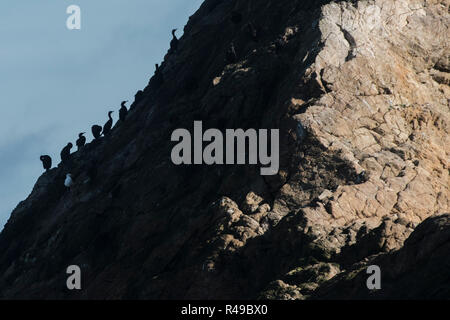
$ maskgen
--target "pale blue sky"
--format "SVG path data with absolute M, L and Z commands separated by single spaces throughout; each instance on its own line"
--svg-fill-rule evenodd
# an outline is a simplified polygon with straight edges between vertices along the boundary
M 43 171 L 39 157 L 42 153 L 51 155 L 55 166 L 59 161 L 59 151 L 70 141 L 74 142 L 79 132 L 89 132 L 92 124 L 103 124 L 107 118 L 107 110 L 118 109 L 122 100 L 132 100 L 136 91 L 145 87 L 154 70 L 154 64 L 161 61 L 168 48 L 171 37 L 170 32 L 172 28 L 179 28 L 179 37 L 188 19 L 199 7 L 203 0 L 22 0 L 1 0 L 0 5 L 0 226 L 1 231 L 15 205 L 27 197 L 37 179 Z M 66 8 L 73 3 L 81 8 L 81 30 L 67 30 L 66 25 Z

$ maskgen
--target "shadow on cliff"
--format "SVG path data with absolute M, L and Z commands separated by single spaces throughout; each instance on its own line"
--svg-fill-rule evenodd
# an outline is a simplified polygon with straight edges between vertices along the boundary
M 180 50 L 176 55 L 168 54 L 160 67 L 161 75 L 154 76 L 145 89 L 137 94 L 126 122 L 117 124 L 110 135 L 73 154 L 73 164 L 70 169 L 79 183 L 69 191 L 65 190 L 63 182 L 68 169 L 61 166 L 41 176 L 28 199 L 18 205 L 0 236 L 0 297 L 5 298 L 199 298 L 251 298 L 278 274 L 287 271 L 301 255 L 312 253 L 301 249 L 304 245 L 301 239 L 294 241 L 288 252 L 277 237 L 281 223 L 262 236 L 249 240 L 243 248 L 230 255 L 221 255 L 218 271 L 196 287 L 195 280 L 204 275 L 193 274 L 208 252 L 203 242 L 210 226 L 209 205 L 224 195 L 240 204 L 250 191 L 258 191 L 272 207 L 284 183 L 294 182 L 303 193 L 297 202 L 286 204 L 293 215 L 303 206 L 312 204 L 324 189 L 335 189 L 338 185 L 357 183 L 359 178 L 350 166 L 335 155 L 328 153 L 307 133 L 299 133 L 299 124 L 291 115 L 304 111 L 287 103 L 292 97 L 306 101 L 305 108 L 324 93 L 315 78 L 305 77 L 305 71 L 314 61 L 320 47 L 320 33 L 317 26 L 321 5 L 331 1 L 230 1 L 208 0 L 190 20 L 180 41 Z M 281 128 L 280 158 L 282 174 L 264 179 L 260 176 L 258 167 L 177 167 L 170 162 L 170 133 L 177 128 L 191 128 L 194 120 L 203 120 L 205 128 Z M 72 293 L 65 289 L 65 269 L 72 264 L 78 264 L 83 270 L 84 291 Z M 232 40 L 236 46 L 239 62 L 231 64 L 225 62 L 225 52 Z M 251 41 L 245 27 L 250 21 L 260 29 L 258 42 Z M 241 11 L 245 22 L 237 25 L 228 21 L 231 10 Z M 95 179 L 90 182 L 87 175 L 92 161 L 98 168 Z

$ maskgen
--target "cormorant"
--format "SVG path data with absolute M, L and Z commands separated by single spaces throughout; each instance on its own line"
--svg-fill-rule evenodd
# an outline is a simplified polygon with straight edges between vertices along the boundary
M 63 164 L 67 163 L 70 159 L 70 151 L 73 146 L 72 143 L 68 143 L 66 147 L 63 148 L 60 154 L 61 158 Z
M 177 30 L 178 29 L 173 29 L 172 31 L 172 35 L 173 37 L 170 43 L 170 52 L 172 53 L 177 51 L 178 45 L 179 40 L 177 38 L 175 34 L 175 33 Z
M 126 119 L 128 112 L 128 110 L 125 105 L 128 101 L 124 101 L 121 103 L 121 107 L 119 111 L 119 117 L 122 122 L 124 122 Z
M 235 24 L 237 24 L 241 23 L 242 19 L 242 14 L 241 14 L 238 12 L 234 10 L 235 11 L 232 11 L 230 20 Z
M 84 132 L 82 133 L 80 133 L 79 136 L 78 141 L 77 139 L 76 144 L 79 151 L 85 144 L 86 142 L 86 137 L 82 136 L 86 133 Z
M 251 39 L 255 42 L 259 41 L 258 40 L 258 33 L 256 28 L 251 21 L 247 25 L 247 30 Z
M 234 43 L 232 42 L 226 53 L 226 56 L 227 62 L 232 63 L 236 63 L 237 61 L 237 55 L 235 50 Z
M 93 135 L 95 139 L 99 139 L 101 135 L 101 133 L 103 128 L 101 126 L 97 125 L 93 125 L 91 129 Z
M 50 169 L 52 165 L 52 160 L 50 156 L 46 155 L 42 155 L 41 157 L 40 155 L 40 160 L 42 161 L 44 169 L 45 169 L 47 173 Z
M 113 112 L 114 111 L 109 111 L 108 114 L 109 119 L 105 124 L 103 127 L 103 131 L 102 132 L 105 137 L 111 130 L 113 122 L 111 115 Z

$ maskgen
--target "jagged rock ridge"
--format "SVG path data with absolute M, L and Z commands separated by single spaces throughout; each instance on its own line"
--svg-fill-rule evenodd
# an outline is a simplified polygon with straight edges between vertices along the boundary
M 320 299 L 325 298 L 449 298 L 449 277 L 449 172 L 449 2 L 417 0 L 333 1 L 237 1 L 207 0 L 188 22 L 175 54 L 169 54 L 145 90 L 137 95 L 126 122 L 115 127 L 110 135 L 74 154 L 72 170 L 78 181 L 86 181 L 86 170 L 95 162 L 98 166 L 97 178 L 91 183 L 79 183 L 69 194 L 62 188 L 66 168 L 60 167 L 40 176 L 30 196 L 16 208 L 0 236 L 0 298 L 149 298 L 153 299 L 224 298 Z M 192 128 L 193 120 L 202 120 L 205 128 L 280 128 L 280 172 L 277 176 L 263 177 L 255 166 L 174 166 L 170 159 L 170 135 L 175 128 Z M 382 291 L 371 292 L 365 286 L 365 267 L 378 263 L 384 273 Z M 67 291 L 65 269 L 75 263 L 83 269 L 83 291 Z M 231 41 L 235 44 L 238 62 L 230 64 L 224 61 Z M 234 23 L 230 18 L 233 11 L 242 13 L 242 22 Z M 248 28 L 250 21 L 257 31 L 257 40 Z

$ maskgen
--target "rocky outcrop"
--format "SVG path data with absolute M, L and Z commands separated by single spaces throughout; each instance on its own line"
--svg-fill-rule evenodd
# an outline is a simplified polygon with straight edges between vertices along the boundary
M 449 107 L 449 2 L 434 0 L 296 1 L 207 0 L 188 22 L 176 53 L 168 54 L 148 86 L 137 94 L 126 122 L 116 125 L 110 135 L 74 154 L 71 170 L 79 183 L 67 193 L 62 185 L 68 167 L 60 166 L 41 176 L 30 196 L 16 208 L 0 237 L 0 298 L 67 298 L 233 299 L 260 298 L 280 299 L 365 298 L 449 298 L 448 253 L 449 191 L 450 116 Z M 170 161 L 171 133 L 178 128 L 192 129 L 194 120 L 203 120 L 203 128 L 280 128 L 280 172 L 274 176 L 261 176 L 257 166 L 176 166 Z M 83 271 L 83 290 L 74 292 L 66 290 L 66 267 L 77 263 Z M 365 269 L 378 263 L 382 271 L 383 287 L 377 293 L 367 289 Z M 235 44 L 238 62 L 226 63 L 225 55 L 231 41 Z M 244 19 L 239 24 L 230 21 L 232 11 L 239 11 Z M 93 165 L 98 168 L 95 180 L 86 177 Z M 248 33 L 250 21 L 258 33 Z
M 317 299 L 330 299 L 343 298 L 347 293 L 351 297 L 358 297 L 362 299 L 416 299 L 420 297 L 430 299 L 448 299 L 450 295 L 449 279 L 450 267 L 450 214 L 446 214 L 429 218 L 422 223 L 405 242 L 404 247 L 394 252 L 379 254 L 372 256 L 362 263 L 340 274 L 314 292 L 313 297 Z M 377 264 L 382 272 L 381 290 L 369 291 L 365 285 L 367 266 Z

